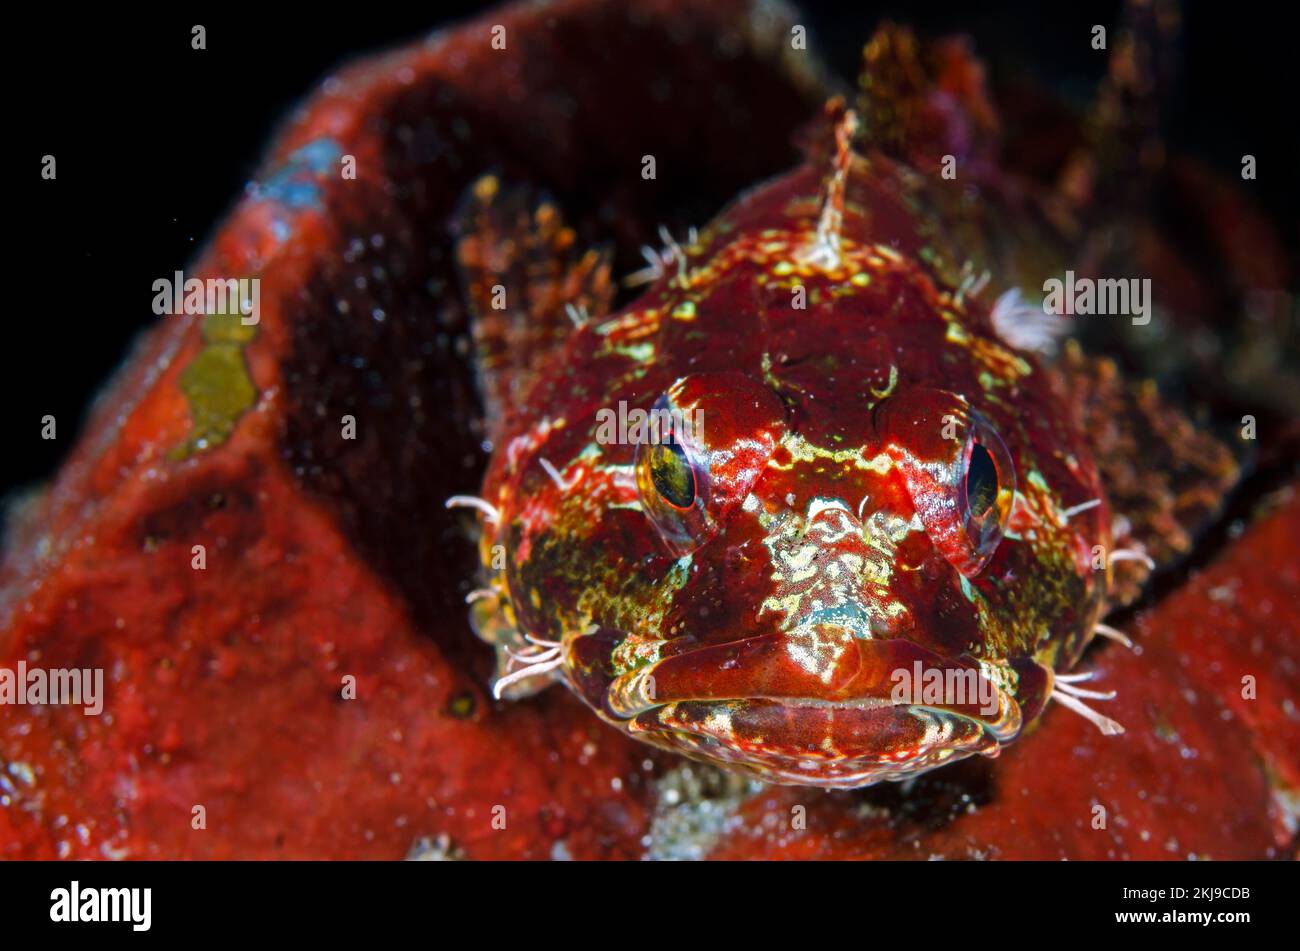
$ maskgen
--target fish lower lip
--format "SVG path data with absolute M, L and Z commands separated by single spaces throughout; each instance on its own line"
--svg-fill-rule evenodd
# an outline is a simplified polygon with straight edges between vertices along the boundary
M 874 705 L 788 697 L 776 699 L 751 698 L 671 701 L 624 721 L 630 734 L 659 747 L 748 771 L 764 781 L 798 785 L 849 788 L 908 777 L 971 755 L 997 756 L 1003 743 L 986 723 L 961 713 L 881 700 Z
M 1019 734 L 1022 722 L 1018 703 L 999 689 L 999 702 L 995 711 L 984 716 L 973 715 L 952 705 L 930 704 L 869 698 L 829 701 L 816 698 L 779 698 L 778 702 L 788 706 L 850 710 L 866 710 L 886 708 L 904 708 L 910 711 L 927 711 L 960 718 L 980 727 L 983 731 L 1000 744 L 1007 743 Z M 995 715 L 1004 710 L 1002 717 Z
M 792 653 L 782 635 L 762 635 L 723 644 L 703 647 L 676 654 L 614 678 L 602 697 L 606 715 L 616 720 L 629 720 L 674 703 L 711 704 L 763 703 L 822 710 L 868 711 L 907 706 L 972 721 L 1002 744 L 1018 734 L 1021 724 L 1020 704 L 971 660 L 947 659 L 905 639 L 847 640 L 847 652 L 836 656 L 837 667 L 809 670 L 801 663 L 806 655 Z M 929 682 L 938 671 L 940 695 L 930 696 L 936 685 Z
M 892 708 L 901 708 L 911 710 L 926 710 L 963 719 L 979 726 L 1000 743 L 1005 743 L 1019 733 L 1020 716 L 1005 718 L 1014 723 L 1014 727 L 1002 726 L 1000 720 L 990 722 L 949 706 L 934 704 L 925 704 L 870 697 L 833 700 L 810 697 L 771 697 L 753 695 L 727 698 L 716 697 L 706 698 L 686 698 L 658 703 L 640 710 L 633 716 L 640 716 L 677 704 L 711 704 L 720 706 L 749 702 L 763 702 L 777 704 L 786 707 L 826 710 L 872 710 Z M 1012 700 L 1013 709 L 1019 706 Z

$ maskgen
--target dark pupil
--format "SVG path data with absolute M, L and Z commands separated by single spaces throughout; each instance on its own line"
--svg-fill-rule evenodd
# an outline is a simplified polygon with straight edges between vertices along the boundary
M 998 491 L 998 480 L 996 466 L 989 452 L 983 445 L 977 443 L 973 446 L 969 461 L 966 479 L 967 498 L 971 513 L 977 517 L 982 517 L 994 504 Z
M 650 450 L 650 467 L 653 484 L 660 495 L 672 505 L 678 508 L 687 508 L 693 503 L 695 496 L 695 476 L 682 448 L 676 442 L 667 442 L 653 446 Z

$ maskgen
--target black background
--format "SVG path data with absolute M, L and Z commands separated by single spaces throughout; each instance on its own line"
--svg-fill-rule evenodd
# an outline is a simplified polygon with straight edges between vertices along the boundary
M 1122 935 L 1179 948 L 1255 946 L 1293 921 L 1293 874 L 1288 863 L 1218 861 L 1195 867 L 1183 863 L 1021 862 L 982 866 L 964 862 L 896 862 L 850 867 L 834 863 L 730 862 L 723 873 L 702 863 L 679 863 L 667 888 L 659 863 L 622 863 L 615 883 L 605 863 L 550 863 L 543 871 L 530 863 L 184 862 L 0 863 L 6 934 L 19 946 L 90 941 L 176 943 L 199 932 L 210 942 L 285 936 L 329 948 L 373 946 L 391 933 L 435 947 L 452 940 L 484 940 L 492 947 L 527 947 L 539 942 L 587 947 L 604 938 L 636 933 L 647 945 L 761 947 L 778 943 L 862 946 L 1012 948 L 1062 941 L 1073 947 Z M 152 928 L 143 934 L 122 923 L 51 923 L 51 893 L 76 878 L 82 888 L 151 887 Z M 1153 923 L 1116 922 L 1116 913 L 1248 913 L 1249 922 Z M 1187 898 L 1153 901 L 1124 896 L 1124 889 L 1186 889 Z M 1196 889 L 1246 888 L 1249 897 L 1205 901 L 1191 898 Z M 520 907 L 549 899 L 555 908 Z M 620 912 L 609 908 L 611 894 L 621 899 Z
M 9 277 L 4 337 L 2 494 L 47 478 L 70 448 L 89 401 L 123 358 L 137 333 L 151 323 L 152 281 L 186 267 L 252 176 L 278 122 L 335 67 L 355 56 L 414 39 L 482 7 L 473 3 L 403 4 L 386 10 L 374 4 L 302 7 L 303 12 L 222 4 L 159 12 L 72 13 L 58 4 L 39 5 L 8 39 L 11 116 L 17 127 L 4 159 L 17 192 L 6 231 L 19 248 Z M 1255 196 L 1295 246 L 1300 207 L 1300 151 L 1297 147 L 1295 35 L 1277 3 L 1190 4 L 1186 5 L 1180 81 L 1165 106 L 1170 143 L 1200 155 L 1224 175 L 1236 176 L 1247 151 L 1260 161 Z M 992 69 L 1033 75 L 1065 98 L 1084 104 L 1104 69 L 1104 56 L 1088 45 L 1092 24 L 1118 25 L 1117 2 L 972 5 L 946 1 L 921 3 L 802 4 L 812 46 L 845 81 L 854 78 L 862 44 L 884 16 L 912 24 L 925 34 L 968 32 Z M 48 413 L 58 418 L 59 440 L 42 441 L 39 420 Z M 198 22 L 207 28 L 207 50 L 191 50 L 191 27 Z M 57 181 L 40 179 L 41 156 L 57 156 Z

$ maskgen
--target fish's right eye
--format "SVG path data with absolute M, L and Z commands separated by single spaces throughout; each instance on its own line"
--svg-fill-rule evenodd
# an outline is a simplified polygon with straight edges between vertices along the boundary
M 734 370 L 693 374 L 677 380 L 654 404 L 650 436 L 636 447 L 634 470 L 641 506 L 670 550 L 678 557 L 689 554 L 712 538 L 750 492 L 786 432 L 785 404 L 766 384 Z
M 667 422 L 663 428 L 655 431 L 653 436 L 637 446 L 635 464 L 636 480 L 642 506 L 673 553 L 679 557 L 693 551 L 713 533 L 706 508 L 709 481 L 706 461 L 696 461 L 694 450 L 687 443 L 688 433 L 679 434 L 671 427 L 673 404 L 666 394 L 660 397 L 652 410 Z
M 646 460 L 650 473 L 651 482 L 661 498 L 669 505 L 678 510 L 688 510 L 693 504 L 697 495 L 697 476 L 686 452 L 671 436 L 665 442 L 647 447 Z

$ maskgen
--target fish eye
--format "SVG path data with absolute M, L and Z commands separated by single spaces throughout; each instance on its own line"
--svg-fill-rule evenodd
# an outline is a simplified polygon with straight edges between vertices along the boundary
M 988 449 L 980 443 L 974 443 L 967 463 L 966 490 L 969 507 L 972 515 L 977 518 L 985 516 L 996 500 L 998 492 L 998 479 L 996 466 Z
M 782 434 L 786 431 L 785 404 L 766 384 L 737 371 L 711 371 L 678 378 L 652 405 L 651 422 L 637 442 L 633 467 L 640 506 L 668 548 L 677 558 L 692 553 L 714 536 L 732 512 L 739 508 L 771 458 Z
M 960 484 L 958 511 L 964 519 L 964 527 L 971 558 L 965 562 L 964 570 L 971 574 L 978 573 L 992 556 L 1004 534 L 1009 517 L 1016 485 L 1014 468 L 1009 451 L 996 431 L 985 417 L 971 409 L 963 454 L 964 466 Z
M 684 449 L 670 437 L 663 442 L 647 447 L 646 456 L 652 484 L 659 495 L 666 503 L 679 510 L 689 509 L 694 503 L 697 493 L 697 482 L 696 475 Z
M 1006 532 L 1016 491 L 1016 477 L 1012 456 L 991 422 L 961 397 L 950 392 L 920 387 L 884 399 L 874 410 L 876 429 L 894 456 L 921 521 L 937 550 L 968 579 L 977 576 L 993 557 Z
M 670 549 L 678 556 L 691 552 L 711 534 L 712 527 L 706 507 L 710 486 L 706 457 L 689 432 L 678 433 L 670 415 L 663 417 L 663 428 L 652 437 L 638 443 L 634 466 L 635 476 L 642 506 Z M 654 404 L 653 411 L 657 413 L 674 409 L 672 401 L 665 395 Z

